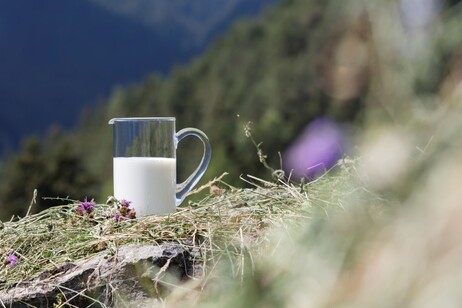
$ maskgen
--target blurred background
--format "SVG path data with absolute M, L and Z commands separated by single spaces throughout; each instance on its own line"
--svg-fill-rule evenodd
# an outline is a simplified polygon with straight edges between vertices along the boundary
M 167 75 L 175 65 L 184 64 L 205 50 L 212 41 L 221 35 L 238 19 L 257 16 L 267 6 L 276 0 L 208 0 L 192 1 L 106 0 L 63 1 L 53 0 L 37 2 L 28 0 L 8 1 L 0 0 L 0 27 L 0 101 L 4 111 L 0 116 L 0 153 L 17 148 L 21 138 L 34 133 L 43 134 L 54 124 L 69 129 L 76 125 L 85 106 L 91 109 L 99 102 L 103 104 L 114 87 L 139 83 L 153 73 Z
M 25 214 L 35 187 L 39 194 L 39 210 L 57 203 L 40 197 L 96 198 L 101 203 L 112 193 L 112 132 L 106 122 L 113 117 L 144 116 L 176 116 L 178 128 L 195 126 L 208 134 L 213 148 L 212 161 L 204 181 L 229 171 L 226 181 L 235 185 L 244 185 L 238 178 L 242 173 L 270 179 L 272 174 L 260 164 L 256 149 L 244 133 L 244 126 L 251 121 L 252 136 L 260 145 L 273 169 L 283 168 L 290 179 L 314 178 L 334 166 L 337 160 L 348 155 L 365 154 L 367 169 L 376 170 L 376 187 L 380 189 L 393 182 L 419 157 L 409 158 L 408 146 L 428 155 L 439 124 L 448 114 L 455 115 L 462 77 L 460 6 L 458 1 L 441 0 L 339 1 L 287 0 L 108 1 L 104 0 L 68 1 L 49 0 L 38 2 L 20 0 L 12 2 L 0 0 L 0 102 L 2 109 L 0 116 L 0 218 Z M 178 156 L 180 181 L 194 168 L 202 152 L 193 141 L 183 141 Z

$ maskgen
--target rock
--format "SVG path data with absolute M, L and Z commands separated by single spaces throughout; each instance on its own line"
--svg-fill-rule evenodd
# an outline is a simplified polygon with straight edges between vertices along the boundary
M 190 252 L 185 246 L 178 243 L 164 243 L 160 244 L 132 244 L 119 247 L 113 255 L 108 255 L 107 251 L 101 252 L 88 259 L 73 263 L 64 264 L 53 270 L 41 273 L 36 278 L 18 283 L 14 288 L 6 289 L 0 289 L 0 302 L 3 306 L 12 307 L 51 307 L 55 304 L 61 304 L 65 303 L 80 307 L 86 306 L 97 301 L 99 305 L 112 306 L 130 303 L 130 307 L 142 307 L 169 293 L 175 285 L 202 274 L 201 262 L 195 263 L 193 256 L 198 254 Z

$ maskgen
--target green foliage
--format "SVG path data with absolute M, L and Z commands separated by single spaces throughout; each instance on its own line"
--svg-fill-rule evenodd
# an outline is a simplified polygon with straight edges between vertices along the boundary
M 38 189 L 38 207 L 34 209 L 38 211 L 57 204 L 57 200 L 42 200 L 42 197 L 69 197 L 82 199 L 85 195 L 95 193 L 96 176 L 87 169 L 83 160 L 82 149 L 78 149 L 70 136 L 66 136 L 54 132 L 44 144 L 36 136 L 25 140 L 21 151 L 18 155 L 9 159 L 4 171 L 5 180 L 0 188 L 0 209 L 3 219 L 8 219 L 13 215 L 24 215 L 31 200 L 34 189 Z

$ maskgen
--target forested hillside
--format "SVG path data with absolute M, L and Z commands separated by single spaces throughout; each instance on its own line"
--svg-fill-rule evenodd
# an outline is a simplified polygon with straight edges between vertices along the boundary
M 386 67 L 372 65 L 381 52 L 370 44 L 371 37 L 370 18 L 361 7 L 364 3 L 354 1 L 346 8 L 333 1 L 286 0 L 256 21 L 239 23 L 200 57 L 187 66 L 175 69 L 168 78 L 153 75 L 137 86 L 114 89 L 109 99 L 96 109 L 87 111 L 82 117 L 77 130 L 71 134 L 52 132 L 44 142 L 28 140 L 17 156 L 11 158 L 3 171 L 0 195 L 0 205 L 3 211 L 18 213 L 28 205 L 33 189 L 39 187 L 39 196 L 68 196 L 81 199 L 86 196 L 103 199 L 112 192 L 112 132 L 107 123 L 110 118 L 136 116 L 176 116 L 177 128 L 196 127 L 208 133 L 213 149 L 212 160 L 204 180 L 229 172 L 226 181 L 236 185 L 244 185 L 239 179 L 240 174 L 249 174 L 268 179 L 271 173 L 261 166 L 255 147 L 244 133 L 244 126 L 251 121 L 252 136 L 260 145 L 272 167 L 280 168 L 280 151 L 284 156 L 284 151 L 310 121 L 323 114 L 340 123 L 353 123 L 360 126 L 363 120 L 363 106 L 367 96 L 371 115 L 376 108 L 384 110 L 379 116 L 387 118 L 406 117 L 413 106 L 399 105 L 405 98 L 392 91 L 384 97 L 376 94 L 385 92 L 383 79 L 369 78 L 379 70 L 386 73 Z M 181 142 L 178 159 L 180 179 L 190 172 L 197 162 L 201 147 L 192 140 Z M 442 74 L 407 85 L 423 93 L 438 86 L 442 78 Z M 53 203 L 40 201 L 42 207 Z

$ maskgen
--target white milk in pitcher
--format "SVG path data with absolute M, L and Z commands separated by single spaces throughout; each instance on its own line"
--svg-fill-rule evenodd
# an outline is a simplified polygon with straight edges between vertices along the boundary
M 175 202 L 176 192 L 176 158 L 147 157 L 116 157 L 113 162 L 114 164 L 114 197 L 120 200 L 125 199 L 131 201 L 131 205 L 136 211 L 137 217 L 154 214 L 165 214 L 175 212 L 176 208 Z

